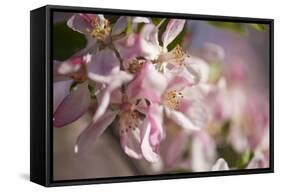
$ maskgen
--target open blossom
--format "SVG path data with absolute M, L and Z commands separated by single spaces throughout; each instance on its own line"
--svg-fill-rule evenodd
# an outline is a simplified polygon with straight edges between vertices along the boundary
M 86 71 L 86 65 L 89 61 L 89 55 L 82 55 L 80 56 L 75 56 L 63 62 L 54 61 L 55 65 L 54 70 L 54 90 L 58 93 L 54 100 L 54 110 L 53 122 L 55 127 L 61 127 L 76 120 L 84 114 L 87 110 L 90 104 L 91 100 L 90 91 L 89 93 L 88 87 Z M 74 90 L 70 91 L 71 84 L 78 83 Z
M 88 144 L 93 144 L 95 141 L 113 121 L 115 119 L 118 117 L 118 123 L 117 128 L 119 129 L 120 137 L 120 142 L 123 149 L 125 153 L 131 157 L 138 159 L 144 158 L 148 161 L 155 162 L 159 160 L 159 148 L 160 143 L 164 136 L 162 125 L 162 111 L 153 105 L 147 106 L 143 100 L 136 100 L 127 96 L 122 94 L 120 91 L 115 91 L 115 100 L 112 100 L 112 104 L 116 107 L 112 110 L 109 109 L 103 114 L 99 120 L 93 122 L 82 132 L 77 141 L 76 148 L 75 147 L 76 152 L 81 151 Z
M 74 121 L 83 115 L 87 110 L 90 104 L 91 100 L 91 94 L 89 90 L 88 86 L 96 86 L 96 93 L 103 94 L 101 105 L 97 110 L 101 112 L 98 112 L 95 119 L 99 119 L 99 113 L 103 113 L 109 103 L 111 92 L 120 87 L 124 83 L 129 82 L 132 78 L 132 76 L 120 70 L 120 63 L 118 59 L 113 51 L 107 48 L 98 52 L 98 53 L 91 56 L 88 54 L 85 56 L 76 56 L 66 61 L 60 63 L 57 69 L 56 75 L 71 79 L 78 84 L 75 90 L 74 90 L 69 93 L 58 107 L 54 114 L 54 126 L 60 127 L 66 124 L 70 123 Z
M 158 64 L 159 69 L 161 70 L 165 70 L 165 68 L 168 63 L 175 64 L 181 64 L 184 59 L 185 59 L 186 55 L 183 51 L 179 45 L 177 46 L 172 50 L 168 52 L 167 46 L 178 36 L 183 29 L 184 28 L 185 20 L 177 19 L 171 19 L 168 24 L 165 31 L 162 36 L 161 38 L 162 42 L 162 47 L 160 44 L 158 40 L 158 27 L 153 25 L 154 24 L 146 24 L 143 28 L 140 34 L 140 44 L 142 51 L 143 56 L 147 59 L 151 60 Z
M 102 15 L 100 14 L 87 14 L 79 13 L 81 14 L 76 14 L 74 15 L 68 20 L 67 25 L 72 29 L 85 35 L 88 40 L 88 41 L 92 41 L 95 39 L 106 41 L 108 40 L 111 30 L 110 22 Z

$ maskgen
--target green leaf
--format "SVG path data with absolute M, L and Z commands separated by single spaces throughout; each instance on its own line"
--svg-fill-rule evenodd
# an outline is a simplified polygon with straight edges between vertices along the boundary
M 229 133 L 231 122 L 230 121 L 226 121 L 223 125 L 221 129 L 221 136 L 224 138 L 226 138 Z
M 244 35 L 248 32 L 247 31 L 244 24 L 240 23 L 227 22 L 215 21 L 208 21 L 208 25 L 209 24 L 215 27 L 226 30 L 238 33 L 242 35 Z
M 151 18 L 153 24 L 156 26 L 164 22 L 165 20 L 165 18 Z
M 256 30 L 261 32 L 265 32 L 266 30 L 266 25 L 264 24 L 249 24 L 250 27 Z
M 219 158 L 220 157 L 221 157 L 228 163 L 229 167 L 236 167 L 237 163 L 238 159 L 239 161 L 240 155 L 240 154 L 236 152 L 232 146 L 227 144 L 227 145 L 222 146 L 218 147 Z
M 244 169 L 248 164 L 252 158 L 253 158 L 254 154 L 252 151 L 248 150 L 245 152 L 243 152 L 245 153 L 241 155 L 239 159 L 238 159 L 236 163 L 236 167 L 239 169 Z
M 128 17 L 127 21 L 128 25 L 127 23 L 126 35 L 128 35 L 132 33 L 133 32 L 132 25 L 132 21 L 131 17 Z
M 67 59 L 73 55 L 73 54 L 82 49 L 86 47 L 87 41 L 84 35 L 74 31 L 67 26 L 65 22 L 61 22 L 61 23 L 54 24 L 53 29 L 53 59 L 62 61 Z

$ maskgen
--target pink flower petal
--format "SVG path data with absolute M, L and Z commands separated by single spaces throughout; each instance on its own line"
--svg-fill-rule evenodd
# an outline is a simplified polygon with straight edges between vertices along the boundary
M 193 75 L 194 83 L 195 84 L 201 82 L 205 83 L 206 82 L 209 80 L 209 65 L 203 60 L 199 58 L 193 57 L 189 57 L 191 58 L 188 58 L 186 62 L 185 61 L 187 71 L 189 72 L 192 77 Z
M 99 100 L 98 101 L 98 107 L 93 117 L 93 122 L 95 122 L 100 118 L 103 116 L 109 105 L 110 101 L 110 97 L 111 93 L 108 89 L 107 87 L 104 91 L 103 89 L 98 96 L 101 99 Z
M 214 141 L 208 134 L 203 131 L 193 132 L 193 137 L 191 149 L 191 164 L 192 170 L 196 172 L 203 171 L 209 171 L 215 161 L 216 157 L 216 146 Z
M 71 80 L 67 80 L 69 81 L 60 81 L 53 84 L 53 112 L 54 112 L 64 99 L 68 94 L 69 96 L 70 91 L 70 87 L 73 81 Z
M 53 63 L 53 82 L 56 82 L 69 80 L 69 77 L 65 75 L 60 74 L 58 71 L 59 67 L 60 67 L 61 63 L 60 61 L 54 60 Z
M 169 145 L 167 151 L 166 158 L 165 160 L 168 167 L 173 166 L 179 159 L 182 155 L 186 146 L 186 144 L 188 140 L 188 134 L 187 134 L 184 132 L 179 132 L 181 133 L 177 134 L 173 140 Z
M 152 146 L 156 146 L 160 144 L 160 142 L 164 139 L 165 135 L 163 128 L 163 107 L 158 105 L 152 104 L 151 104 L 149 108 L 148 114 L 148 118 L 151 125 L 150 142 Z
M 57 66 L 57 73 L 60 75 L 69 75 L 74 73 L 78 71 L 81 67 L 83 63 L 83 56 L 79 56 L 81 55 L 77 56 L 74 56 L 69 59 L 65 61 L 61 62 L 59 66 Z
M 92 145 L 95 143 L 99 136 L 103 135 L 102 134 L 105 130 L 113 121 L 118 113 L 118 111 L 107 111 L 100 119 L 99 121 L 95 122 L 91 121 L 93 122 L 86 128 L 85 128 L 79 136 L 76 143 L 75 148 L 75 152 L 77 153 L 83 151 L 87 145 Z
M 139 35 L 134 33 L 131 34 L 115 41 L 114 40 L 114 44 L 120 55 L 123 60 L 129 60 L 135 58 L 139 56 L 141 56 L 140 41 Z
M 90 20 L 87 21 L 86 19 L 81 16 L 82 15 L 87 15 L 85 14 L 76 14 L 72 16 L 67 22 L 67 26 L 73 30 L 83 34 L 87 35 L 90 33 L 87 31 L 92 29 L 91 22 Z
M 131 157 L 137 159 L 141 159 L 142 157 L 142 155 L 140 145 L 140 133 L 138 128 L 134 129 L 136 130 L 129 129 L 128 131 L 121 132 L 120 140 L 121 146 L 126 154 Z
M 147 119 L 145 120 L 144 120 L 140 128 L 141 130 L 141 149 L 143 156 L 147 161 L 152 162 L 156 162 L 160 160 L 159 149 L 160 148 L 154 147 L 152 146 L 150 142 L 151 126 Z
M 56 127 L 61 127 L 72 122 L 76 120 L 84 114 L 87 110 L 90 104 L 91 100 L 90 93 L 88 89 L 88 84 L 86 81 L 85 83 L 78 85 L 77 90 L 73 90 L 63 101 L 57 108 L 54 114 L 53 119 L 53 125 Z
M 142 70 L 138 73 L 137 77 L 130 83 L 127 90 L 128 98 L 133 99 L 147 99 L 151 101 L 152 102 L 160 102 L 161 98 L 162 95 L 167 85 L 167 83 L 165 78 L 162 74 L 157 71 L 151 63 L 144 63 L 143 66 Z
M 167 107 L 165 107 L 165 113 L 168 118 L 172 120 L 177 124 L 182 127 L 185 131 L 190 132 L 188 131 L 200 130 L 201 128 L 197 126 L 186 116 L 182 113 L 178 111 L 172 110 Z
M 113 26 L 111 34 L 111 35 L 115 36 L 113 35 L 118 35 L 123 32 L 126 28 L 128 24 L 128 21 L 126 16 L 123 16 L 119 17 L 115 24 Z
M 132 19 L 132 23 L 150 23 L 151 21 L 149 18 L 145 17 L 133 17 Z
M 107 76 L 113 73 L 118 72 L 120 68 L 120 64 L 119 60 L 115 54 L 114 51 L 108 48 L 106 48 L 102 50 L 93 55 L 91 60 L 88 64 L 88 70 L 89 74 L 104 76 Z
M 189 87 L 193 84 L 191 82 L 184 77 L 182 76 L 176 76 L 172 77 L 171 81 L 170 79 L 168 85 L 167 90 L 175 90 L 180 91 L 187 87 Z
M 180 102 L 179 109 L 180 112 L 190 119 L 194 126 L 198 127 L 199 129 L 203 129 L 206 125 L 208 121 L 209 117 L 208 113 L 206 109 L 203 104 L 199 101 L 195 100 L 182 99 Z
M 180 33 L 183 29 L 184 28 L 185 20 L 181 19 L 171 19 L 168 24 L 165 31 L 162 36 L 162 40 L 163 46 L 164 47 L 166 48 Z
M 108 107 L 110 102 L 110 100 L 112 93 L 113 92 L 120 88 L 122 85 L 127 83 L 132 80 L 133 76 L 123 71 L 120 71 L 118 72 L 107 77 L 106 76 L 106 81 L 102 83 L 106 83 L 105 88 L 103 88 L 98 96 L 99 100 L 98 99 L 99 106 L 97 109 L 93 118 L 93 121 L 97 121 L 104 113 Z M 90 75 L 90 79 L 91 77 L 93 79 L 94 76 Z M 119 96 L 119 100 L 120 98 L 120 94 Z M 118 99 L 118 98 L 114 98 L 117 99 Z
M 140 35 L 140 47 L 142 54 L 142 56 L 148 59 L 152 60 L 157 59 L 158 55 L 159 56 L 161 48 L 159 45 L 158 36 L 158 28 L 153 25 L 154 24 L 145 24 L 142 29 Z

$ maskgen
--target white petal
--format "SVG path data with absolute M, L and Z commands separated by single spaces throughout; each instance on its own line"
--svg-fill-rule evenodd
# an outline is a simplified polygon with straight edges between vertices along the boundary
M 128 21 L 126 16 L 121 16 L 121 18 L 120 16 L 114 25 L 112 29 L 111 35 L 118 35 L 123 32 L 126 28 L 128 24 Z
M 220 160 L 219 158 L 213 166 L 211 170 L 214 171 L 230 170 L 229 169 L 229 167 L 226 161 L 222 158 L 220 158 Z
M 164 47 L 166 48 L 180 33 L 183 29 L 184 28 L 185 20 L 181 19 L 171 19 L 168 24 L 165 31 L 162 36 L 162 40 L 163 46 Z
M 188 131 L 196 130 L 200 130 L 200 127 L 198 127 L 187 117 L 182 113 L 174 110 L 171 110 L 167 107 L 163 108 L 165 109 L 165 113 L 167 116 L 169 118 L 175 122 L 177 124 L 183 128 L 185 129 L 183 130 L 190 132 Z

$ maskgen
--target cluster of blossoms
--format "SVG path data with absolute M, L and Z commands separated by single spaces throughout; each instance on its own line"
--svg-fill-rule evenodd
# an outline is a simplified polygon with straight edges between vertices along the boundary
M 122 148 L 127 155 L 136 159 L 144 159 L 150 162 L 161 164 L 162 170 L 182 167 L 197 171 L 229 169 L 227 163 L 217 155 L 217 145 L 220 145 L 218 136 L 221 128 L 227 121 L 231 124 L 225 142 L 231 143 L 237 151 L 243 153 L 249 149 L 255 153 L 254 157 L 247 167 L 251 168 L 268 166 L 268 148 L 266 139 L 268 128 L 268 118 L 267 103 L 262 103 L 262 99 L 249 96 L 236 80 L 231 81 L 219 75 L 210 82 L 210 63 L 214 60 L 222 60 L 224 54 L 220 47 L 209 43 L 200 53 L 188 54 L 179 44 L 170 49 L 168 47 L 185 28 L 185 20 L 179 19 L 164 20 L 157 25 L 153 23 L 151 18 L 122 16 L 113 24 L 102 15 L 92 14 L 74 14 L 67 22 L 68 26 L 75 31 L 84 34 L 87 40 L 87 46 L 65 61 L 54 61 L 54 105 L 53 126 L 62 127 L 77 120 L 93 106 L 96 106 L 91 122 L 82 132 L 78 138 L 75 147 L 75 153 L 81 153 L 87 145 L 92 145 L 114 121 L 120 135 L 120 143 Z M 164 31 L 160 32 L 163 23 L 166 23 Z

